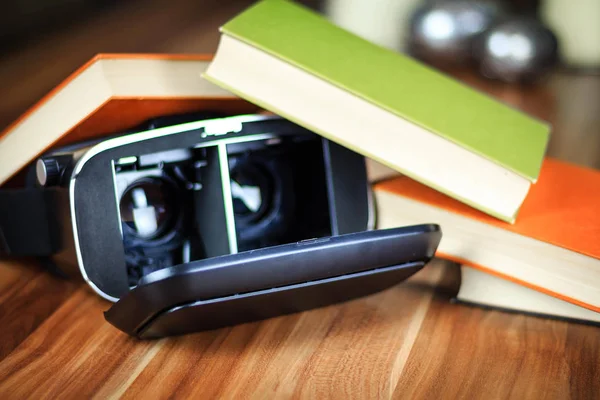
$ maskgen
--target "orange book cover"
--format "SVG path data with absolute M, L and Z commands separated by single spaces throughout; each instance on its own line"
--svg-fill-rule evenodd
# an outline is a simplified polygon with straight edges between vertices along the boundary
M 489 216 L 409 178 L 402 176 L 386 180 L 375 185 L 375 189 L 389 192 L 415 200 L 496 227 L 594 258 L 600 259 L 600 171 L 550 158 L 546 158 L 543 163 L 538 182 L 532 186 L 515 223 L 509 224 Z M 577 301 L 532 285 L 527 282 L 517 280 L 513 277 L 500 274 L 481 265 L 475 265 L 468 260 L 460 259 L 452 255 L 439 253 L 438 256 L 467 265 L 569 301 L 577 304 Z M 599 312 L 600 308 L 578 303 Z
M 90 84 L 77 89 L 91 95 L 95 95 L 95 103 L 84 113 L 56 117 L 45 112 L 51 102 L 60 101 L 67 91 L 82 85 L 80 78 L 101 61 L 142 61 L 139 65 L 143 67 L 143 60 L 162 60 L 178 64 L 197 62 L 204 62 L 207 67 L 212 59 L 212 54 L 98 54 L 75 71 L 4 130 L 0 132 L 0 154 L 12 152 L 11 147 L 20 147 L 31 146 L 31 150 L 24 156 L 20 157 L 18 164 L 0 161 L 0 185 L 19 173 L 24 166 L 49 149 L 75 142 L 117 133 L 134 127 L 150 119 L 163 116 L 205 111 L 215 111 L 229 115 L 260 112 L 257 106 L 215 86 L 208 94 L 193 88 L 196 82 L 190 82 L 191 89 L 177 93 L 167 87 L 164 94 L 129 87 L 124 83 L 125 90 L 104 91 L 98 94 L 104 88 Z M 29 138 L 16 146 L 14 138 L 7 139 L 12 135 L 24 135 L 19 129 L 36 118 L 40 119 L 44 118 L 49 126 L 55 123 L 55 118 L 62 118 L 67 129 L 45 139 L 42 132 L 36 133 L 35 140 Z M 155 74 L 158 81 L 167 75 L 160 67 L 152 70 L 149 74 Z M 194 79 L 201 80 L 201 69 L 194 72 L 185 72 Z M 77 107 L 72 101 L 67 107 Z M 152 75 L 147 77 L 152 80 Z

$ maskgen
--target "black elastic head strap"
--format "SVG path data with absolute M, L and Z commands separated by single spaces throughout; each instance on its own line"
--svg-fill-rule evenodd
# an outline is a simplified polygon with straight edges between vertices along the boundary
M 0 190 L 0 256 L 49 256 L 57 252 L 60 247 L 59 222 L 55 211 L 60 188 L 27 188 L 25 189 L 8 189 Z

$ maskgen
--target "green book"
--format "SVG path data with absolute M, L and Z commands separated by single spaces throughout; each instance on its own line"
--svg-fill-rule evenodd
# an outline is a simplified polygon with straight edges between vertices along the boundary
M 279 0 L 266 0 L 258 2 L 222 26 L 219 46 L 212 62 L 203 77 L 238 95 L 290 120 L 484 212 L 508 222 L 514 222 L 530 187 L 537 179 L 550 135 L 549 125 L 498 101 L 410 57 L 376 45 L 333 24 L 323 16 L 293 1 Z

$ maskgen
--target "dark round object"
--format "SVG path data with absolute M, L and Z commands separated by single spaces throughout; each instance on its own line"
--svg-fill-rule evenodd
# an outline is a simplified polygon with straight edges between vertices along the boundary
M 553 32 L 536 19 L 530 18 L 514 18 L 500 23 L 493 27 L 478 40 L 475 46 L 476 57 L 478 61 L 480 73 L 486 77 L 512 83 L 530 83 L 538 80 L 545 76 L 558 63 L 558 41 Z
M 119 203 L 121 219 L 125 228 L 129 234 L 141 239 L 154 239 L 163 235 L 171 229 L 178 213 L 177 197 L 174 188 L 166 180 L 158 178 L 146 177 L 138 180 L 133 183 L 124 191 Z M 142 225 L 144 228 L 140 229 Z
M 64 172 L 72 161 L 72 157 L 69 153 L 62 155 L 55 155 L 48 157 L 44 157 L 37 160 L 35 166 L 35 181 L 38 186 L 45 187 L 55 186 L 60 184 Z
M 37 181 L 40 186 L 54 186 L 59 182 L 61 173 L 59 165 L 55 158 L 39 158 L 36 163 L 36 173 Z
M 408 48 L 411 54 L 416 57 L 433 64 L 454 65 L 464 65 L 472 62 L 472 48 L 473 40 L 484 32 L 498 20 L 504 13 L 498 2 L 468 0 L 438 1 L 427 2 L 415 11 L 411 19 Z

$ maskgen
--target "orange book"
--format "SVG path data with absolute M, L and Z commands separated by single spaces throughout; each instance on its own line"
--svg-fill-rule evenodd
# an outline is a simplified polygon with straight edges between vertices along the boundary
M 201 75 L 212 60 L 212 55 L 162 54 L 99 54 L 83 65 L 39 101 L 0 134 L 0 186 L 48 149 L 78 141 L 114 134 L 134 127 L 150 119 L 162 116 L 205 111 L 216 111 L 227 115 L 258 112 L 258 107 L 203 79 Z
M 380 228 L 427 222 L 438 223 L 442 226 L 443 237 L 436 255 L 485 272 L 596 312 L 600 312 L 600 171 L 548 158 L 543 163 L 538 182 L 532 186 L 515 223 L 509 224 L 489 216 L 404 176 L 388 179 L 375 185 L 378 224 Z

